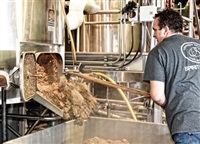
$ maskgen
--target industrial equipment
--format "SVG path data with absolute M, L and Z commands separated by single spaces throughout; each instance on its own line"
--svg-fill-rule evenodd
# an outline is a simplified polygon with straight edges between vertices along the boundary
M 161 144 L 159 143 L 166 144 L 173 144 L 167 126 L 162 124 L 158 124 L 142 122 L 136 122 L 129 120 L 122 119 L 118 120 L 119 119 L 101 118 L 91 117 L 90 119 L 81 123 L 77 123 L 76 120 L 69 121 L 41 131 L 19 138 L 5 142 L 5 144 L 22 143 L 27 143 L 31 144 L 40 143 L 48 143 L 77 144 L 81 144 L 85 141 L 92 138 L 96 137 L 107 140 L 118 140 L 125 139 L 131 144 Z M 95 141 L 92 142 L 95 143 Z
M 60 68 L 58 73 L 61 73 L 64 68 L 64 53 L 65 49 L 64 40 L 65 33 L 64 22 L 64 18 L 62 14 L 61 8 L 60 1 L 53 0 L 41 1 L 36 1 L 32 0 L 28 1 L 23 0 L 19 1 L 6 1 L 0 1 L 1 9 L 1 14 L 2 22 L 0 25 L 1 29 L 0 42 L 1 43 L 0 50 L 0 59 L 1 81 L 1 86 L 2 122 L 1 133 L 2 135 L 1 140 L 2 142 L 16 137 L 24 134 L 24 120 L 23 118 L 19 120 L 12 117 L 11 119 L 6 119 L 9 117 L 7 113 L 13 114 L 19 118 L 22 114 L 27 114 L 26 108 L 29 103 L 25 104 L 35 97 L 37 76 L 36 73 L 36 61 L 44 62 L 49 55 L 57 57 L 60 61 L 59 66 Z M 48 101 L 37 100 L 41 103 L 45 105 L 55 112 L 53 106 L 50 107 Z M 27 118 L 25 115 L 25 119 Z
M 0 3 L 1 12 L 0 35 L 0 62 L 1 120 L 0 143 L 43 143 L 47 142 L 70 143 L 80 143 L 89 138 L 97 136 L 108 139 L 125 138 L 132 143 L 142 143 L 146 140 L 151 144 L 163 142 L 169 144 L 171 141 L 168 130 L 165 124 L 165 118 L 161 108 L 154 104 L 148 96 L 149 85 L 143 82 L 143 72 L 147 55 L 151 48 L 156 44 L 152 37 L 151 24 L 154 14 L 165 7 L 166 1 L 162 0 L 153 1 L 113 0 L 109 1 L 103 0 L 79 0 L 72 0 L 68 1 L 62 0 L 2 0 Z M 135 93 L 130 91 L 131 88 L 135 91 L 141 91 L 144 93 Z M 76 106 L 78 109 L 71 108 L 70 105 Z M 64 87 L 71 90 L 65 92 Z M 148 137 L 144 139 L 142 133 Z M 184 18 L 192 23 L 191 19 Z M 91 117 L 89 120 L 81 119 Z M 79 113 L 84 112 L 84 117 Z M 81 101 L 76 101 L 79 97 Z M 98 79 L 100 83 L 94 80 Z M 68 96 L 69 100 L 65 97 Z

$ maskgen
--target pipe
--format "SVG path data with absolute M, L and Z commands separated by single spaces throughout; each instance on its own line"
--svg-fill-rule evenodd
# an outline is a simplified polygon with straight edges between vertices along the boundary
M 1 114 L 2 122 L 2 142 L 8 141 L 7 140 L 7 132 L 6 128 L 7 124 L 7 119 L 6 108 L 7 110 L 6 105 L 6 92 L 5 88 L 1 87 L 1 93 L 2 91 L 1 95 L 2 93 L 1 99 L 2 97 L 2 107 L 1 105 L 2 111 L 2 116 Z
M 182 3 L 180 2 L 179 1 L 178 6 L 180 6 L 180 15 L 182 15 Z
M 125 63 L 126 59 L 126 17 L 124 13 L 123 16 L 123 21 L 122 19 L 123 23 L 123 27 L 124 25 L 123 29 L 124 27 L 123 32 L 123 38 L 122 42 L 123 42 L 122 46 L 123 52 L 123 59 L 122 63 L 118 66 L 118 68 L 122 68 Z M 121 58 L 120 60 L 122 60 Z
M 106 24 L 106 25 L 109 24 L 120 24 L 120 22 L 118 21 L 109 21 L 107 22 L 100 21 L 96 22 L 84 22 L 85 25 L 90 25 L 103 24 L 101 25 Z
M 199 38 L 200 40 L 200 22 L 197 8 L 196 1 L 197 0 L 193 0 L 194 2 L 194 12 L 197 25 L 197 27 Z
M 34 122 L 31 127 L 25 134 L 26 135 L 32 132 L 32 131 L 35 127 L 40 121 L 41 120 L 38 120 Z M 46 109 L 42 112 L 41 116 L 44 116 L 48 109 Z
M 11 131 L 15 136 L 20 137 L 21 135 L 14 130 L 11 126 L 7 124 L 6 126 L 9 131 L 10 129 L 10 133 Z M 1 123 L 3 121 L 1 120 L 0 120 Z
M 15 136 L 20 137 L 22 136 L 14 130 L 10 125 L 7 125 L 7 127 Z
M 109 100 L 107 101 L 109 102 L 111 102 L 117 104 L 124 104 L 124 101 L 118 100 L 111 100 L 113 99 Z M 134 105 L 143 105 L 143 102 L 129 102 Z M 102 98 L 97 98 L 95 99 L 99 102 L 106 102 L 107 100 L 106 100 Z M 144 96 L 141 97 L 144 98 Z M 132 101 L 133 101 L 133 99 L 131 100 Z M 135 100 L 136 99 L 134 99 L 134 100 Z
M 12 118 L 15 119 L 13 118 L 20 119 L 25 119 L 34 120 L 47 121 L 51 121 L 60 120 L 63 118 L 59 116 L 52 117 L 44 116 L 38 116 L 28 115 L 14 114 L 6 114 L 8 120 L 8 118 Z M 0 114 L 1 117 L 3 115 L 1 114 Z
M 121 11 L 122 10 L 100 10 L 95 14 L 119 14 Z
M 194 37 L 194 30 L 192 30 L 194 25 L 193 23 L 194 11 L 194 4 L 193 6 L 194 1 L 192 0 L 190 0 L 189 3 L 189 18 L 193 21 L 188 24 L 189 26 L 189 32 L 188 36 L 190 37 Z
M 106 116 L 107 114 L 107 112 L 103 110 L 95 110 L 96 113 Z M 112 113 L 109 115 L 113 118 L 123 118 L 120 116 Z
M 137 119 L 130 104 L 128 100 L 125 95 L 121 89 L 117 88 L 118 92 L 119 92 L 126 103 L 131 114 L 133 119 L 136 121 L 137 121 Z M 114 84 L 116 84 L 116 82 L 106 75 L 102 73 L 96 72 L 94 74 L 102 77 L 108 80 Z
M 69 35 L 71 42 L 71 46 L 72 50 L 73 58 L 74 61 L 73 61 L 75 65 L 76 61 L 76 52 L 74 42 L 71 31 L 67 17 L 65 10 L 64 2 L 61 1 L 63 0 L 60 0 L 60 2 L 62 9 L 63 14 L 65 18 L 65 22 L 67 26 L 67 31 Z
M 86 6 L 86 4 L 88 0 L 70 0 L 70 2 L 67 15 L 66 16 L 68 17 L 66 17 L 68 20 L 68 24 L 70 25 L 66 25 L 70 27 L 70 30 L 74 30 L 81 26 L 84 20 L 84 16 L 83 13 L 84 9 Z

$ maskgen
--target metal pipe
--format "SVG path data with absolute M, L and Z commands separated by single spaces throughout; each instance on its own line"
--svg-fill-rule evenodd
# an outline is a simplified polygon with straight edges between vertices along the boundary
M 125 104 L 125 102 L 121 100 L 116 100 L 110 99 L 108 100 L 100 98 L 95 98 L 98 100 L 96 101 L 103 102 L 110 102 L 114 103 Z M 130 102 L 130 104 L 132 104 L 135 105 L 133 104 L 139 105 L 143 105 L 143 102 Z
M 102 53 L 94 52 L 90 53 L 92 52 L 88 52 L 86 53 L 77 53 L 79 57 L 80 56 L 83 55 L 83 57 L 87 56 L 88 57 L 94 57 L 95 58 L 107 55 L 107 56 L 111 55 L 113 59 L 114 56 L 114 58 L 118 56 L 115 56 L 116 53 Z M 149 53 L 145 52 L 147 53 L 143 52 L 142 54 L 145 56 L 148 56 Z M 70 57 L 70 55 L 70 53 L 66 52 L 64 53 L 69 55 L 69 56 L 66 57 Z M 137 54 L 135 53 L 137 52 L 132 52 L 133 55 Z M 80 54 L 82 55 L 79 55 Z
M 77 33 L 76 31 L 77 36 L 76 43 L 76 49 L 77 47 L 76 53 L 80 51 L 79 48 L 80 50 L 80 28 L 77 28 Z
M 197 25 L 197 27 L 199 38 L 200 40 L 200 25 L 198 13 L 196 2 L 196 0 L 194 0 L 194 12 Z
M 132 118 L 136 121 L 137 121 L 137 117 L 136 117 L 134 112 L 131 106 L 131 105 L 123 91 L 121 89 L 117 88 L 118 93 L 119 92 L 123 99 L 125 101 L 128 108 L 131 114 Z M 116 84 L 116 82 L 112 79 L 106 75 L 102 73 L 97 72 L 93 74 L 96 74 L 94 75 L 100 76 L 106 79 L 112 83 Z
M 106 91 L 106 103 L 105 103 L 107 111 L 107 116 L 109 119 L 110 115 L 110 109 L 108 100 L 109 98 L 109 88 L 107 86 Z
M 36 120 L 38 121 L 34 122 L 30 129 L 25 133 L 25 135 L 29 134 L 31 131 L 32 133 L 32 131 L 39 122 L 41 120 Z M 45 116 L 44 115 L 47 111 L 49 109 L 45 109 L 42 113 L 41 116 Z
M 91 13 L 90 15 L 101 14 L 119 14 L 121 10 L 100 10 L 95 13 Z M 65 4 L 65 7 L 68 7 L 69 6 L 69 2 L 65 2 L 64 6 Z
M 103 110 L 95 110 L 95 112 L 102 115 L 107 116 L 107 112 Z M 121 118 L 121 116 L 111 113 L 110 116 L 112 118 Z
M 123 35 L 122 43 L 123 41 L 122 45 L 123 57 L 123 62 L 117 66 L 119 67 L 117 68 L 122 68 L 126 60 L 126 16 L 124 13 L 123 16 L 122 22 L 124 27 L 123 26 L 123 30 L 121 34 L 122 35 Z
M 53 117 L 39 116 L 26 115 L 14 114 L 7 114 L 7 118 L 11 118 L 26 119 L 33 120 L 48 121 L 53 121 L 63 119 L 59 116 Z M 0 114 L 1 117 L 3 115 L 1 114 Z
M 11 126 L 7 124 L 6 126 L 15 136 L 20 137 L 21 135 L 14 130 Z M 2 122 L 1 119 L 0 121 Z
M 83 26 L 83 49 L 85 53 L 86 51 L 86 31 L 85 22 L 84 20 L 83 24 L 82 28 Z M 80 47 L 79 46 L 79 48 L 80 48 Z
M 101 10 L 96 13 L 93 14 L 118 14 L 122 11 L 120 10 Z
M 51 124 L 51 126 L 55 126 L 56 125 L 55 121 L 52 121 Z M 51 112 L 50 116 L 51 115 L 53 117 L 55 117 L 55 113 Z
M 103 61 L 103 57 L 102 60 L 96 60 L 97 61 L 90 60 L 86 60 L 82 61 L 82 60 L 76 62 L 79 63 L 81 62 L 83 64 L 110 64 L 107 62 Z M 147 56 L 147 53 L 143 53 L 140 55 L 144 56 Z M 65 62 L 68 63 L 66 62 L 70 62 L 70 60 L 66 60 Z M 129 58 L 125 60 L 127 60 L 128 61 L 132 59 Z M 111 57 L 114 58 L 116 57 Z M 98 55 L 97 58 L 98 59 Z M 111 59 L 110 57 L 109 59 Z M 135 56 L 135 53 L 134 54 Z M 89 56 L 88 55 L 88 57 L 89 57 Z M 112 60 L 112 62 L 113 62 L 113 61 Z
M 84 22 L 85 25 L 90 25 L 103 24 L 120 24 L 120 22 L 118 21 L 111 21 L 107 22 L 101 21 L 103 22 Z
M 2 96 L 2 116 L 1 114 L 2 120 L 2 140 L 3 142 L 7 141 L 7 132 L 6 129 L 7 121 L 6 117 L 7 119 L 6 112 L 6 91 L 3 87 L 1 88 L 2 94 L 1 92 Z
M 14 130 L 11 126 L 7 124 L 7 127 L 15 136 L 20 137 L 21 135 Z
M 188 33 L 189 37 L 193 37 L 194 35 L 194 33 L 192 29 L 193 29 L 193 18 L 194 14 L 193 15 L 194 9 L 194 4 L 193 6 L 194 1 L 192 0 L 190 0 L 189 5 L 189 17 L 192 21 L 192 22 L 189 23 L 189 35 Z
M 31 41 L 33 42 L 29 41 L 21 41 L 20 44 L 27 44 L 35 46 L 50 46 L 48 47 L 58 46 L 59 47 L 63 45 L 64 44 L 57 44 L 47 43 L 35 42 Z

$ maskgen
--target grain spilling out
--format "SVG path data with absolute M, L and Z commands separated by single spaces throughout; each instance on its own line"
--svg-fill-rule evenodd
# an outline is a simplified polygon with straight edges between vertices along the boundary
M 74 119 L 78 118 L 83 119 L 87 119 L 95 106 L 97 105 L 97 102 L 95 98 L 90 92 L 88 87 L 85 83 L 78 81 L 72 80 L 68 80 L 64 74 L 60 73 L 60 63 L 59 59 L 56 55 L 50 54 L 48 55 L 44 55 L 38 58 L 37 63 L 37 91 L 39 91 L 40 96 L 41 96 L 59 108 L 63 111 L 63 118 L 66 119 Z

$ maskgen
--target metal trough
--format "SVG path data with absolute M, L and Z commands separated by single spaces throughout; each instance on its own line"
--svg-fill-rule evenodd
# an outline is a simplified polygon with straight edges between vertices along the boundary
M 163 124 L 159 124 L 143 122 L 135 122 L 131 120 L 124 120 L 104 118 L 91 117 L 88 121 L 84 121 L 83 123 L 79 123 L 75 120 L 73 120 L 57 125 L 53 127 L 42 130 L 16 139 L 8 141 L 2 144 L 51 144 L 82 144 L 84 140 L 86 140 L 90 138 L 97 137 L 105 139 L 117 140 L 126 139 L 128 140 L 130 144 L 173 144 L 167 126 Z

